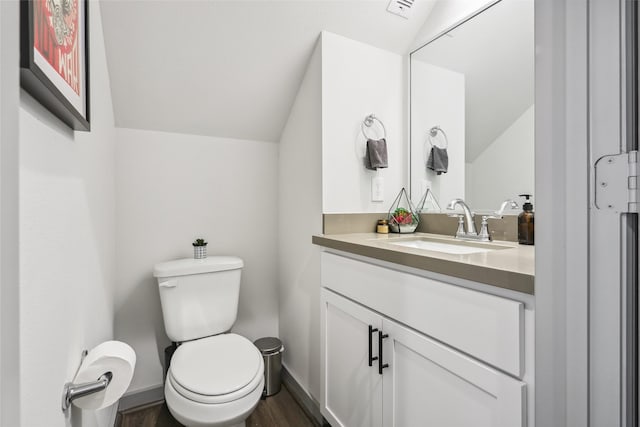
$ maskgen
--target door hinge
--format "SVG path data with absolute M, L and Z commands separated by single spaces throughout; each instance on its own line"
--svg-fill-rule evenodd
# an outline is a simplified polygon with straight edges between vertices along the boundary
M 608 211 L 615 213 L 638 213 L 638 151 L 633 150 L 626 153 L 622 153 L 615 155 L 606 155 L 597 160 L 595 164 L 595 205 L 597 209 Z

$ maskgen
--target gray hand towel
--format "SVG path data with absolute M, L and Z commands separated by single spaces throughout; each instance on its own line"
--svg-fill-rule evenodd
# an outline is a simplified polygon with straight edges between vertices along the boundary
M 426 167 L 434 171 L 439 175 L 448 171 L 448 154 L 446 148 L 441 148 L 434 146 L 430 150 L 430 155 L 427 162 Z
M 379 168 L 387 168 L 388 164 L 387 151 L 386 141 L 384 138 L 379 140 L 374 140 L 368 139 L 367 142 L 365 165 L 366 168 L 372 170 L 376 170 Z

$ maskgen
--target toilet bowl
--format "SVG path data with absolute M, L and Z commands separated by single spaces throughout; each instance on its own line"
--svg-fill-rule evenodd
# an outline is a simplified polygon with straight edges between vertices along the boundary
M 261 354 L 251 341 L 239 335 L 228 332 L 236 321 L 241 274 L 244 263 L 240 258 L 228 256 L 215 256 L 202 259 L 182 259 L 156 264 L 153 275 L 157 278 L 166 333 L 172 342 L 180 344 L 172 356 L 165 385 L 165 400 L 170 412 L 181 423 L 190 427 L 226 427 L 245 426 L 244 421 L 257 405 L 262 394 L 264 385 L 264 362 Z
M 212 427 L 245 426 L 244 421 L 257 405 L 263 392 L 264 382 L 264 368 L 262 356 L 255 346 L 244 337 L 229 333 L 200 339 L 184 343 L 177 349 L 172 358 L 165 386 L 165 397 L 168 408 L 176 420 L 189 427 Z

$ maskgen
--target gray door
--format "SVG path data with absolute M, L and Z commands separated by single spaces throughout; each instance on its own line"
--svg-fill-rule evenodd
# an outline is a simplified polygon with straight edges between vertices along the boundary
M 590 188 L 591 193 L 589 260 L 589 421 L 591 426 L 637 426 L 637 336 L 638 332 L 637 299 L 638 234 L 637 175 L 637 3 L 633 1 L 591 1 L 589 5 L 589 107 Z
M 638 385 L 637 267 L 638 263 L 637 214 L 638 191 L 634 189 L 638 167 L 633 153 L 637 148 L 637 0 L 536 0 L 536 11 L 536 285 L 536 426 L 606 427 L 637 427 Z

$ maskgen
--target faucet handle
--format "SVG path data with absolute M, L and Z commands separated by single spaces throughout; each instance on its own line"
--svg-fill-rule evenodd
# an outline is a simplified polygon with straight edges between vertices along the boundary
M 492 240 L 492 239 L 488 231 L 488 219 L 503 219 L 503 212 L 506 200 L 499 212 L 497 211 L 492 214 L 482 216 L 481 229 L 479 235 L 479 241 L 488 241 Z M 515 207 L 517 207 L 517 203 L 516 205 Z
M 464 214 L 451 213 L 446 215 L 450 217 L 458 218 L 458 225 L 456 233 L 456 236 L 461 237 L 459 236 L 464 236 L 466 235 L 464 225 L 464 218 L 465 218 Z
M 493 215 L 482 215 L 481 229 L 478 235 L 480 241 L 490 241 L 491 237 L 488 231 L 488 221 L 486 221 L 490 218 L 499 218 Z M 502 219 L 502 216 L 498 217 Z

